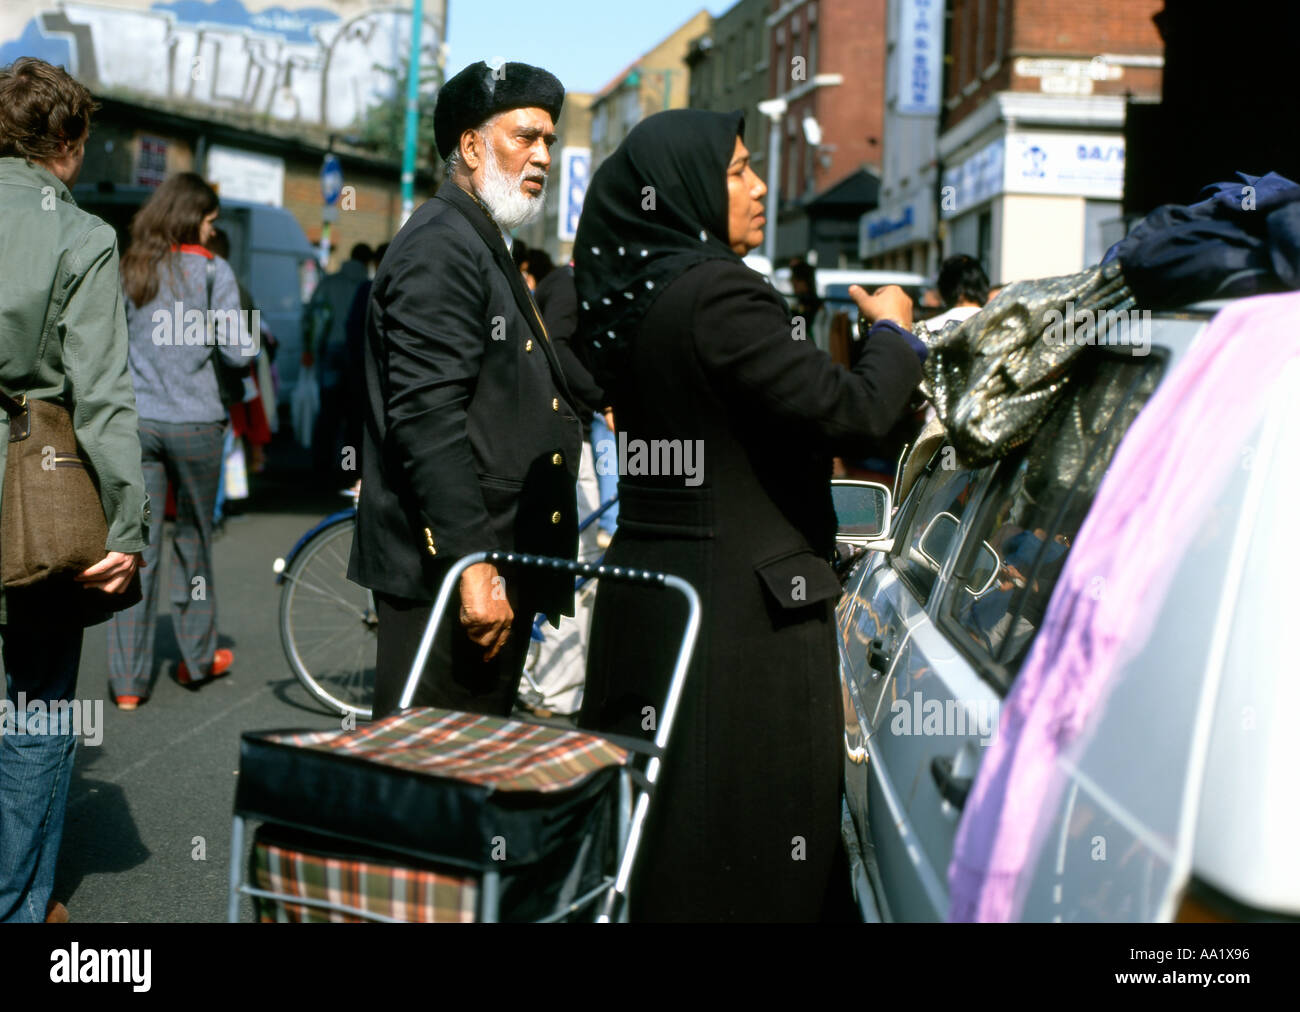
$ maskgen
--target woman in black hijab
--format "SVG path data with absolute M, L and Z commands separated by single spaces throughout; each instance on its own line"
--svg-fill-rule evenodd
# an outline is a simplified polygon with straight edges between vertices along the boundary
M 632 885 L 632 918 L 640 920 L 812 920 L 822 916 L 828 896 L 849 896 L 849 879 L 838 874 L 842 726 L 833 608 L 841 586 L 830 564 L 836 528 L 830 493 L 832 455 L 861 456 L 893 426 L 920 379 L 924 346 L 909 334 L 910 300 L 898 289 L 853 293 L 866 318 L 878 321 L 853 372 L 842 369 L 793 328 L 778 296 L 740 257 L 762 241 L 764 185 L 749 166 L 741 115 L 677 109 L 643 120 L 596 172 L 587 195 L 574 249 L 582 342 L 612 402 L 619 431 L 620 522 L 606 563 L 680 574 L 699 590 L 703 605 L 701 633 Z M 684 608 L 660 591 L 610 583 L 597 592 L 581 725 L 651 738 L 685 620 Z

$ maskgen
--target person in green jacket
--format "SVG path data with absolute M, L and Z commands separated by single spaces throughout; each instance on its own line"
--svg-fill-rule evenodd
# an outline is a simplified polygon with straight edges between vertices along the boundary
M 11 394 L 61 402 L 72 411 L 76 438 L 97 480 L 108 525 L 104 558 L 76 579 L 115 594 L 128 588 L 148 540 L 149 508 L 143 477 L 133 386 L 127 370 L 127 337 L 114 229 L 77 207 L 69 190 L 80 172 L 94 102 L 89 92 L 62 69 L 36 59 L 22 58 L 0 70 L 0 223 L 0 388 Z M 0 592 L 0 633 L 7 684 L 7 705 L 0 726 L 0 921 L 66 920 L 66 911 L 51 896 L 77 739 L 65 722 L 46 720 L 52 703 L 75 700 L 85 617 L 72 601 L 25 589 Z M 7 438 L 0 438 L 0 509 L 3 503 L 3 477 Z

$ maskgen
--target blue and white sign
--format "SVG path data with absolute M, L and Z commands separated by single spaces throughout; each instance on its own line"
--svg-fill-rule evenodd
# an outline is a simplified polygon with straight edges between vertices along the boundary
M 1082 196 L 1106 199 L 1120 199 L 1123 195 L 1125 148 L 1124 136 L 1116 134 L 1039 133 L 1013 133 L 1008 137 L 1005 188 L 1009 192 Z
M 322 198 L 325 205 L 331 205 L 335 203 L 340 195 L 343 184 L 343 175 L 338 158 L 332 154 L 327 154 L 324 159 L 320 175 Z
M 950 219 L 1003 192 L 1006 139 L 1001 136 L 950 169 L 946 169 L 942 175 L 940 195 L 940 216 L 945 219 Z
M 576 232 L 591 174 L 591 152 L 589 148 L 565 147 L 562 152 L 559 213 L 558 218 L 558 238 L 563 241 L 573 241 L 576 237 Z
M 919 241 L 929 240 L 933 231 L 933 196 L 930 192 L 914 190 L 897 202 L 892 202 L 862 216 L 859 221 L 859 255 L 864 259 Z
M 938 115 L 940 104 L 941 74 L 943 55 L 944 0 L 903 0 L 899 5 L 899 33 L 894 66 L 897 76 L 897 112 L 906 115 Z

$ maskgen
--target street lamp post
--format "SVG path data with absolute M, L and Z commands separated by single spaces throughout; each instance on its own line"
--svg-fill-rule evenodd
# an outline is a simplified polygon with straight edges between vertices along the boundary
M 764 254 L 775 269 L 775 257 L 777 222 L 781 181 L 780 174 L 780 149 L 782 120 L 787 108 L 787 100 L 780 98 L 758 102 L 757 107 L 760 113 L 768 117 L 770 122 L 768 159 L 769 173 L 767 200 L 767 228 L 765 233 Z
M 414 209 L 414 188 L 418 130 L 418 108 L 420 73 L 420 57 L 423 22 L 422 12 L 424 0 L 413 0 L 410 55 L 409 59 L 406 101 L 405 128 L 401 182 L 402 203 L 401 224 L 405 223 Z

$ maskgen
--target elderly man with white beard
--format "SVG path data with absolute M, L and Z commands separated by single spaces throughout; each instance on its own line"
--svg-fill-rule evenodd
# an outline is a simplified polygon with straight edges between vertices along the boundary
M 441 581 L 456 560 L 475 551 L 495 549 L 573 558 L 577 541 L 575 487 L 582 431 L 557 357 L 529 292 L 509 253 L 510 231 L 536 218 L 542 208 L 564 88 L 548 71 L 515 62 L 493 68 L 480 61 L 451 78 L 439 91 L 434 122 L 437 151 L 446 160 L 447 178 L 435 196 L 418 209 L 394 239 L 376 275 L 367 309 L 362 490 L 348 578 L 373 590 L 378 614 L 378 653 L 374 717 L 394 713 Z M 535 614 L 572 614 L 573 579 L 524 571 L 504 574 L 486 562 L 465 570 L 434 644 L 413 704 L 507 716 L 512 708 Z

